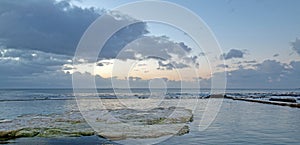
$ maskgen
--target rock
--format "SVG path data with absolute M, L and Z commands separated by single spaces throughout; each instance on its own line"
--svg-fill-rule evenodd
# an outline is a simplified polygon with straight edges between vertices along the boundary
M 166 124 L 146 125 L 135 125 L 129 126 L 127 125 L 118 124 L 111 126 L 107 126 L 107 128 L 98 131 L 98 136 L 99 136 L 112 140 L 116 141 L 117 140 L 121 140 L 131 138 L 136 139 L 155 138 L 172 135 L 181 135 L 185 134 L 189 132 L 189 128 L 187 125 L 183 124 Z
M 4 131 L 0 131 L 0 140 L 7 140 L 15 138 L 15 135 L 17 131 L 15 130 L 8 130 Z
M 89 110 L 86 115 L 89 117 L 89 123 L 92 123 L 93 127 L 92 129 L 82 116 L 80 112 L 67 112 L 63 114 L 39 115 L 24 115 L 10 121 L 6 121 L 0 124 L 0 140 L 6 140 L 23 137 L 59 137 L 63 136 L 67 137 L 80 136 L 88 136 L 96 134 L 111 140 L 117 140 L 129 138 L 154 138 L 171 135 L 181 135 L 189 132 L 189 128 L 185 125 L 193 120 L 193 116 L 192 111 L 184 108 L 176 107 L 160 107 L 156 108 L 143 110 L 137 109 L 125 109 L 95 110 L 95 112 Z
M 178 135 L 180 136 L 185 134 L 189 133 L 190 129 L 189 131 L 189 126 L 186 125 L 180 129 L 177 134 Z
M 41 129 L 41 131 L 39 135 L 37 136 L 42 137 L 58 137 L 62 136 L 71 137 L 88 136 L 94 135 L 95 134 L 94 131 L 90 130 L 92 131 L 80 131 L 72 130 L 70 131 L 65 129 L 59 128 L 43 128 L 45 129 Z
M 52 137 L 61 136 L 65 136 L 66 133 L 61 130 L 62 129 L 56 128 L 43 128 L 45 129 L 41 129 L 41 131 L 39 135 L 37 136 L 42 137 Z
M 108 124 L 107 121 L 112 118 L 101 117 L 96 117 L 95 122 L 93 122 L 94 129 L 96 129 L 99 136 L 107 138 L 111 140 L 120 140 L 128 138 L 155 138 L 170 135 L 181 135 L 185 134 L 189 132 L 189 128 L 186 123 L 193 121 L 193 116 L 192 111 L 184 108 L 174 107 L 164 108 L 160 107 L 155 109 L 145 110 L 123 109 L 111 110 L 108 112 L 112 115 L 111 117 L 117 119 L 115 120 L 120 120 L 120 123 Z
M 208 98 L 221 98 L 228 97 L 226 95 L 222 94 L 211 94 L 213 95 L 209 95 Z
M 17 132 L 16 131 L 15 138 L 26 137 L 32 137 L 37 136 L 40 132 L 40 130 L 35 128 L 31 129 L 32 128 L 24 128 L 26 129 L 22 129 Z
M 79 120 L 73 119 L 74 120 L 70 119 L 67 119 L 59 118 L 54 121 L 59 122 L 65 122 L 73 124 L 76 124 L 86 122 L 83 120 L 77 119 Z
M 166 118 L 160 117 L 161 118 L 148 119 L 144 122 L 147 122 L 144 124 L 148 125 L 161 124 L 165 123 Z

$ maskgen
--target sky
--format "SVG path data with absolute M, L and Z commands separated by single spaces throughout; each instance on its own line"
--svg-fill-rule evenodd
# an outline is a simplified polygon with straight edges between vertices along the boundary
M 150 82 L 161 80 L 169 87 L 179 87 L 184 83 L 186 87 L 194 87 L 199 85 L 203 87 L 211 87 L 213 78 L 221 77 L 225 72 L 228 88 L 300 88 L 300 17 L 299 0 L 201 0 L 197 1 L 189 0 L 185 1 L 173 0 L 169 1 L 187 9 L 199 16 L 207 25 L 219 43 L 222 54 L 211 51 L 203 51 L 188 34 L 172 26 L 155 22 L 145 22 L 122 15 L 117 17 L 111 12 L 114 8 L 136 1 L 132 0 L 116 0 L 112 1 L 100 0 L 42 0 L 26 0 L 22 1 L 10 0 L 0 0 L 0 88 L 26 88 L 30 87 L 53 88 L 72 88 L 72 74 L 83 80 L 89 77 L 94 77 L 97 87 L 111 87 L 115 84 L 129 84 L 133 87 L 148 87 Z M 125 24 L 135 22 L 115 33 L 107 42 L 100 53 L 96 62 L 74 59 L 75 50 L 80 39 L 88 27 L 98 18 L 107 14 L 107 19 L 113 24 Z M 81 83 L 82 87 L 91 87 L 90 84 Z M 74 60 L 79 63 L 73 64 Z M 189 22 L 183 18 L 178 18 L 183 20 Z

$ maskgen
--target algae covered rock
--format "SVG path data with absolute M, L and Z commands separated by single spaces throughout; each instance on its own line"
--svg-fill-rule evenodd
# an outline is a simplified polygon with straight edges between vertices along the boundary
M 165 108 L 159 107 L 161 108 L 157 108 L 146 110 L 122 109 L 110 110 L 101 116 L 92 116 L 89 119 L 99 136 L 107 138 L 111 140 L 121 140 L 129 138 L 156 138 L 164 136 L 175 135 L 181 135 L 189 133 L 189 126 L 186 125 L 193 120 L 193 116 L 192 111 L 184 108 L 172 107 Z M 106 120 L 119 120 L 119 123 L 109 124 Z M 92 122 L 94 117 L 96 121 Z M 90 114 L 96 114 L 95 112 Z
M 178 135 L 180 136 L 185 134 L 189 133 L 190 129 L 189 131 L 189 126 L 186 125 L 180 129 L 177 134 Z
M 40 132 L 40 130 L 35 128 L 25 128 L 23 129 L 22 129 L 16 132 L 15 137 L 15 138 L 26 137 L 33 137 L 39 134 Z
M 192 121 L 193 115 L 191 111 L 185 108 L 171 107 L 161 107 L 147 110 L 129 109 L 126 109 L 97 110 L 97 112 L 89 111 L 90 116 L 84 116 L 87 118 L 82 118 L 81 112 L 67 112 L 64 114 L 38 115 L 33 116 L 29 115 L 21 116 L 8 122 L 4 122 L 0 123 L 0 140 L 6 140 L 23 137 L 36 137 L 34 136 L 43 137 L 69 137 L 88 136 L 96 134 L 111 140 L 118 140 L 130 138 L 156 138 L 171 135 L 182 135 L 189 132 L 189 128 L 187 124 Z M 88 125 L 85 119 L 90 120 Z M 93 128 L 90 127 L 91 124 Z
M 15 135 L 17 131 L 15 130 L 3 130 L 5 131 L 0 131 L 0 140 L 3 140 L 1 141 L 6 140 L 7 140 L 15 138 Z

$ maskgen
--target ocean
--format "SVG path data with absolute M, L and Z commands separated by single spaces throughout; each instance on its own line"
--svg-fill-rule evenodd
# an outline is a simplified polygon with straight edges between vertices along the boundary
M 198 126 L 200 118 L 194 115 L 194 121 L 189 123 L 190 129 L 189 133 L 179 136 L 175 135 L 160 142 L 157 144 L 299 144 L 300 140 L 299 136 L 300 132 L 300 109 L 293 107 L 259 103 L 228 99 L 223 99 L 221 108 L 220 108 L 216 117 L 208 128 L 200 131 Z M 6 122 L 13 126 L 17 126 L 21 124 L 11 124 L 20 118 L 30 119 L 42 116 L 54 116 L 65 115 L 66 112 L 75 112 L 79 110 L 72 89 L 2 89 L 0 92 L 0 127 L 0 131 L 9 130 L 9 127 L 4 128 Z M 123 99 L 142 99 L 146 100 L 150 98 L 157 99 L 170 100 L 189 99 L 200 100 L 200 102 L 210 96 L 210 89 L 204 89 L 199 90 L 191 89 L 180 90 L 176 88 L 166 90 L 156 89 L 152 90 L 146 89 L 130 89 L 131 92 L 121 89 L 97 89 L 97 94 L 92 93 L 87 89 L 82 89 L 80 97 L 97 97 L 101 99 L 110 99 L 114 100 Z M 270 98 L 291 98 L 295 100 L 293 103 L 300 103 L 300 89 L 227 89 L 225 95 L 240 98 L 248 98 L 252 99 L 265 100 L 269 101 Z M 3 143 L 26 144 L 84 144 L 88 143 L 93 144 L 116 144 L 119 142 L 115 142 L 93 135 L 88 136 L 66 137 L 41 137 L 19 138 L 2 141 Z M 27 125 L 26 123 L 20 125 Z

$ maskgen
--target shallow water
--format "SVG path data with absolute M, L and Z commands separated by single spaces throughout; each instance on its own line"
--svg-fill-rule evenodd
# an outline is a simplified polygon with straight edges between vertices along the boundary
M 59 138 L 42 138 L 38 137 L 30 138 L 22 138 L 14 140 L 11 140 L 7 142 L 8 144 L 23 145 L 31 145 L 35 144 L 44 145 L 67 145 L 65 144 L 78 145 L 86 144 L 93 145 L 101 145 L 108 144 L 106 145 L 112 144 L 116 144 L 116 143 L 109 141 L 105 139 L 101 138 L 97 136 L 85 136 L 81 137 L 77 137 Z
M 193 123 L 191 128 L 192 130 L 188 135 L 174 137 L 162 143 L 163 144 L 178 144 L 182 143 L 193 144 L 262 144 L 299 144 L 300 140 L 299 136 L 300 132 L 300 108 L 292 108 L 284 106 L 279 106 L 266 104 L 262 104 L 250 102 L 236 101 L 225 99 L 223 103 L 222 107 L 217 117 L 210 127 L 206 130 L 202 132 L 198 131 L 197 124 Z
M 196 116 L 193 123 L 190 124 L 191 132 L 188 134 L 181 136 L 175 136 L 159 144 L 298 144 L 300 140 L 299 136 L 300 132 L 300 108 L 291 108 L 291 107 L 240 101 L 224 99 L 221 109 L 216 118 L 209 128 L 203 131 L 198 131 L 198 121 L 201 116 Z M 60 89 L 58 90 L 0 90 L 0 97 L 0 119 L 13 119 L 23 115 L 29 114 L 34 115 L 60 114 L 67 111 L 78 110 L 76 102 L 72 94 L 72 90 L 66 89 Z M 38 142 L 40 144 L 68 144 L 100 143 L 98 144 L 108 143 L 107 140 L 94 136 L 89 137 L 65 138 L 23 138 L 9 141 L 19 144 L 29 144 Z M 240 93 L 246 95 L 250 93 L 268 93 L 274 94 L 290 92 L 299 93 L 299 90 L 271 90 L 268 92 L 268 90 L 228 90 L 232 93 Z M 135 97 L 144 96 L 150 96 L 148 90 L 143 90 L 139 89 L 134 91 Z M 106 90 L 99 90 L 99 96 L 112 95 L 114 90 L 108 89 Z M 178 95 L 179 91 L 174 89 L 167 92 L 170 95 Z M 209 94 L 206 90 L 202 95 Z M 186 96 L 192 95 L 190 94 L 183 94 Z M 92 94 L 84 94 L 88 96 Z M 30 101 L 24 101 L 23 99 L 28 100 Z M 122 96 L 129 96 L 126 94 Z

